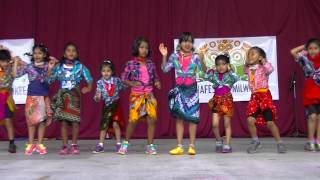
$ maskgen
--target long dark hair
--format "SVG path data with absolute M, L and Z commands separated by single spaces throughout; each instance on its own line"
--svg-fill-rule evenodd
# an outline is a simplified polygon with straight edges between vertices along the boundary
M 35 44 L 32 49 L 32 53 L 25 53 L 25 55 L 27 55 L 31 57 L 31 62 L 34 62 L 33 54 L 36 49 L 38 49 L 43 53 L 45 54 L 45 58 L 43 60 L 44 62 L 48 62 L 49 60 L 49 55 L 50 57 L 48 49 L 43 43 L 38 43 L 40 44 Z

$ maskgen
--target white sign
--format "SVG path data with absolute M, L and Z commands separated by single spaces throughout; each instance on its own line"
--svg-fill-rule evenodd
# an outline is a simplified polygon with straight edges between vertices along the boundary
M 204 57 L 205 63 L 208 69 L 209 69 L 215 66 L 215 61 L 216 56 L 225 53 L 229 53 L 230 57 L 231 64 L 235 70 L 235 73 L 239 76 L 240 80 L 236 83 L 232 89 L 232 92 L 234 101 L 249 101 L 251 94 L 248 84 L 248 78 L 246 74 L 244 74 L 243 68 L 246 58 L 247 51 L 253 46 L 257 46 L 261 48 L 266 52 L 267 56 L 267 60 L 272 64 L 274 68 L 274 72 L 269 76 L 269 87 L 274 101 L 275 100 L 279 100 L 278 78 L 277 65 L 277 60 L 276 37 L 274 36 L 266 36 L 262 37 L 247 37 L 225 38 L 209 38 L 195 39 L 194 45 L 196 54 L 199 50 L 199 48 L 206 44 L 210 47 Z M 200 103 L 206 103 L 212 98 L 214 94 L 214 90 L 211 83 L 207 81 L 198 82 L 198 88 Z M 176 48 L 178 44 L 178 39 L 174 39 L 174 47 Z
M 6 40 L 0 40 L 0 44 L 7 48 L 12 52 L 12 56 L 18 56 L 24 61 L 27 63 L 30 63 L 30 57 L 23 54 L 32 52 L 32 48 L 34 44 L 34 39 L 8 39 Z M 25 104 L 26 100 L 28 86 L 29 82 L 27 74 L 23 76 L 15 79 L 13 83 L 13 98 L 15 102 L 15 104 Z

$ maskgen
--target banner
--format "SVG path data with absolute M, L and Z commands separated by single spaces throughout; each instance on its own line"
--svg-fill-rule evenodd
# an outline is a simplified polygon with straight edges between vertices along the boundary
M 263 48 L 267 55 L 267 60 L 273 65 L 274 69 L 273 73 L 269 77 L 269 87 L 274 101 L 275 100 L 279 100 L 278 78 L 277 65 L 277 61 L 276 36 L 265 36 L 261 37 L 246 37 L 224 38 L 209 38 L 195 39 L 194 45 L 195 49 L 195 53 L 199 52 L 199 48 L 204 46 L 206 43 L 209 47 L 209 49 L 203 58 L 208 69 L 214 68 L 215 64 L 214 60 L 217 56 L 221 54 L 227 53 L 230 55 L 230 59 L 231 65 L 240 79 L 234 86 L 232 89 L 232 92 L 234 101 L 249 101 L 251 93 L 248 84 L 248 79 L 246 74 L 244 74 L 243 68 L 246 58 L 247 52 L 251 47 L 256 46 Z M 214 94 L 214 90 L 211 83 L 207 81 L 203 81 L 199 80 L 198 85 L 198 90 L 200 99 L 200 103 L 206 103 L 212 98 Z M 174 39 L 174 47 L 177 48 L 178 43 L 178 39 Z
M 32 48 L 34 44 L 34 39 L 9 39 L 5 40 L 0 40 L 0 44 L 7 48 L 12 52 L 12 56 L 18 56 L 24 61 L 27 63 L 30 63 L 30 57 L 25 55 L 24 54 L 28 52 L 32 52 Z M 25 104 L 27 93 L 28 86 L 29 82 L 27 74 L 23 76 L 15 79 L 13 83 L 13 97 L 16 104 Z

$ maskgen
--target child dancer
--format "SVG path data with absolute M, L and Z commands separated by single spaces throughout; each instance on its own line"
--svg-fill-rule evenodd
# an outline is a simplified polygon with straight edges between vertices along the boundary
M 78 138 L 80 119 L 80 99 L 81 93 L 85 94 L 91 91 L 92 85 L 92 78 L 89 71 L 80 61 L 78 56 L 79 54 L 77 47 L 74 43 L 67 43 L 64 49 L 64 55 L 61 61 L 53 69 L 50 66 L 48 72 L 50 76 L 49 82 L 51 83 L 56 80 L 60 81 L 60 88 L 57 94 L 53 98 L 52 108 L 54 112 L 53 118 L 61 122 L 61 134 L 63 142 L 63 146 L 59 152 L 59 154 L 64 155 L 69 153 L 74 154 L 79 154 L 80 152 L 77 142 Z M 68 147 L 68 125 L 72 125 L 72 143 L 70 150 Z M 80 94 L 80 83 L 84 76 L 88 86 L 82 88 Z
M 320 151 L 320 108 L 320 86 L 319 79 L 320 57 L 320 41 L 317 39 L 310 39 L 306 44 L 297 47 L 291 50 L 291 54 L 295 59 L 302 67 L 304 71 L 306 77 L 304 85 L 303 96 L 303 103 L 305 107 L 306 115 L 308 119 L 308 141 L 305 146 L 305 150 L 310 151 Z
M 106 132 L 109 126 L 113 126 L 115 132 L 116 142 L 116 151 L 120 150 L 121 143 L 120 141 L 121 137 L 121 133 L 120 126 L 123 127 L 124 123 L 123 119 L 120 118 L 119 109 L 119 102 L 118 104 L 119 99 L 120 91 L 126 88 L 125 87 L 120 78 L 115 76 L 115 68 L 113 62 L 106 60 L 101 63 L 101 67 L 100 69 L 102 77 L 101 79 L 97 81 L 97 86 L 96 93 L 94 98 L 98 103 L 101 99 L 105 102 L 102 111 L 102 116 L 100 124 L 100 140 L 98 144 L 97 144 L 93 153 L 99 153 L 104 152 L 104 141 L 106 136 Z
M 14 66 L 14 72 L 16 75 L 16 77 L 20 77 L 25 74 L 28 74 L 29 83 L 28 88 L 27 97 L 25 107 L 25 114 L 28 127 L 29 140 L 25 150 L 25 155 L 31 155 L 35 151 L 42 155 L 47 153 L 46 147 L 43 143 L 44 136 L 46 127 L 51 123 L 52 117 L 52 111 L 50 107 L 49 90 L 47 80 L 48 63 L 46 62 L 49 60 L 48 49 L 44 45 L 40 44 L 34 46 L 32 50 L 32 56 L 31 63 L 22 65 L 17 68 L 18 63 L 19 62 L 15 61 Z M 38 142 L 35 146 L 34 141 L 35 132 L 38 125 Z
M 176 87 L 172 89 L 169 93 L 169 106 L 171 113 L 176 119 L 177 142 L 178 144 L 176 148 L 172 149 L 169 153 L 172 155 L 184 155 L 184 150 L 182 145 L 184 126 L 184 121 L 189 123 L 189 144 L 188 155 L 196 155 L 195 143 L 196 133 L 197 124 L 199 123 L 200 109 L 199 98 L 197 90 L 196 75 L 201 76 L 203 75 L 202 66 L 205 67 L 200 59 L 198 55 L 194 54 L 193 50 L 194 50 L 193 46 L 194 40 L 190 32 L 183 32 L 179 39 L 179 51 L 170 55 L 168 62 L 167 60 L 168 50 L 163 43 L 160 44 L 159 49 L 162 55 L 162 69 L 164 73 L 169 72 L 173 68 L 175 69 L 175 73 Z
M 131 92 L 129 101 L 130 105 L 129 116 L 129 120 L 126 131 L 126 136 L 124 141 L 122 142 L 121 147 L 118 152 L 120 154 L 126 154 L 129 145 L 129 141 L 134 131 L 137 122 L 143 119 L 147 120 L 148 128 L 148 143 L 146 153 L 152 155 L 157 154 L 157 150 L 154 144 L 154 138 L 155 124 L 157 116 L 157 102 L 153 94 L 153 86 L 161 90 L 161 85 L 157 74 L 155 65 L 153 61 L 149 58 L 151 53 L 150 48 L 149 41 L 141 36 L 140 38 L 135 39 L 132 49 L 133 60 L 128 61 L 125 68 L 124 72 L 122 74 L 122 79 L 126 85 L 131 86 Z
M 233 113 L 233 98 L 231 92 L 232 86 L 239 80 L 236 74 L 232 72 L 230 65 L 230 61 L 229 56 L 225 54 L 226 55 L 218 55 L 215 59 L 215 70 L 209 70 L 205 76 L 205 80 L 206 79 L 213 83 L 213 87 L 215 91 L 213 98 L 208 103 L 209 107 L 213 114 L 212 123 L 213 127 L 213 131 L 215 135 L 216 139 L 216 152 L 231 153 L 232 149 L 230 145 L 231 137 L 231 120 Z M 226 141 L 224 142 L 220 135 L 219 124 L 221 117 L 225 118 L 224 119 L 225 132 L 226 136 Z
M 284 153 L 287 151 L 284 145 L 281 140 L 278 128 L 274 121 L 276 118 L 276 108 L 272 101 L 272 97 L 269 88 L 268 83 L 269 75 L 272 73 L 273 69 L 272 65 L 266 59 L 266 54 L 264 50 L 258 47 L 253 47 L 249 49 L 244 69 L 249 78 L 249 87 L 252 93 L 247 109 L 247 117 L 249 131 L 252 138 L 252 141 L 250 145 L 247 150 L 248 153 L 256 153 L 258 148 L 260 148 L 260 142 L 257 135 L 256 124 L 261 125 L 267 124 L 268 129 L 270 130 L 277 143 L 277 147 L 278 153 Z
M 14 75 L 12 71 L 12 67 L 11 64 L 12 58 L 9 50 L 5 49 L 2 45 L 0 48 L 0 124 L 4 124 L 6 128 L 8 136 L 9 142 L 8 152 L 12 153 L 16 153 L 16 146 L 14 143 L 14 129 L 12 121 L 12 119 L 15 109 L 15 104 L 13 100 L 12 93 L 12 84 L 14 79 Z M 14 62 L 18 58 L 13 58 Z

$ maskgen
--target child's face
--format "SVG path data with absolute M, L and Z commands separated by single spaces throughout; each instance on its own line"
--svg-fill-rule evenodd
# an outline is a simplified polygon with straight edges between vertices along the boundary
M 147 42 L 142 41 L 140 44 L 138 51 L 139 53 L 139 57 L 147 57 L 149 51 L 149 47 Z
M 311 45 L 310 43 L 307 49 L 308 53 L 311 57 L 315 57 L 320 51 L 320 47 L 315 43 L 311 43 Z
M 216 69 L 219 73 L 223 73 L 227 72 L 229 64 L 223 60 L 218 60 L 216 63 Z
M 39 48 L 36 48 L 33 53 L 33 57 L 34 61 L 38 63 L 43 61 L 46 57 L 46 54 L 42 52 Z
M 191 52 L 193 47 L 192 39 L 190 36 L 189 39 L 186 41 L 182 41 L 180 45 L 181 46 L 181 50 L 186 53 L 190 53 Z
M 9 60 L 0 60 L 0 68 L 3 69 L 7 69 L 8 68 L 10 63 L 9 64 Z
M 246 60 L 246 63 L 249 65 L 254 65 L 259 63 L 263 58 L 258 52 L 258 51 L 254 49 L 250 49 L 248 52 Z
M 64 53 L 64 57 L 70 60 L 73 60 L 78 57 L 78 53 L 76 47 L 75 47 L 71 45 L 67 47 Z
M 110 67 L 108 66 L 103 66 L 102 70 L 101 71 L 102 77 L 105 79 L 109 79 L 112 75 L 113 72 L 112 71 Z

